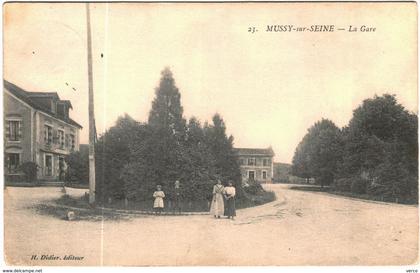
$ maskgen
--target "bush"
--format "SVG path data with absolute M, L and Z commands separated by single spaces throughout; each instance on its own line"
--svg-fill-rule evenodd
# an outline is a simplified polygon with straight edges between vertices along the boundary
M 29 182 L 33 182 L 37 180 L 37 174 L 38 166 L 36 163 L 28 161 L 29 162 L 24 162 L 20 167 L 20 168 L 25 175 L 26 180 Z
M 246 193 L 256 195 L 264 192 L 264 190 L 260 184 L 258 183 L 251 183 L 246 187 L 244 187 L 244 190 Z
M 395 200 L 400 200 L 398 201 L 406 200 L 412 202 L 417 202 L 418 196 L 418 177 L 410 174 L 407 168 L 402 163 L 398 162 L 393 162 L 388 159 L 375 170 L 375 182 L 370 185 L 367 190 L 368 193 L 375 196 L 380 196 L 386 199 Z
M 88 155 L 87 151 L 83 152 L 74 152 L 67 156 L 65 160 L 68 166 L 66 178 L 67 182 L 76 182 L 82 184 L 88 184 L 89 178 L 89 162 Z
M 353 193 L 360 194 L 364 194 L 366 193 L 367 185 L 367 180 L 360 178 L 356 177 L 351 180 L 353 180 L 351 184 L 351 192 Z

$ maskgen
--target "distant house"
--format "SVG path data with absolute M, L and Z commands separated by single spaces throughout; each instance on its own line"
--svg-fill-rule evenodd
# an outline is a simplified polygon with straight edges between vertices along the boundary
M 79 132 L 82 126 L 70 118 L 69 111 L 72 107 L 70 100 L 61 100 L 56 92 L 28 92 L 4 79 L 4 127 L 5 177 L 6 181 L 16 181 L 23 180 L 23 174 L 19 170 L 19 166 L 25 162 L 35 162 L 38 166 L 37 178 L 41 180 L 59 180 L 60 169 L 64 168 L 64 157 L 73 151 L 79 151 Z
M 275 154 L 271 147 L 265 149 L 247 148 L 236 148 L 235 150 L 237 154 L 242 176 L 242 182 L 245 183 L 251 180 L 261 183 L 271 183 L 273 178 L 273 158 Z

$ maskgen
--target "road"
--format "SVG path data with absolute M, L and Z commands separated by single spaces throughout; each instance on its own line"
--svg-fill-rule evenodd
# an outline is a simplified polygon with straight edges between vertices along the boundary
M 225 219 L 215 219 L 207 215 L 185 216 L 134 216 L 127 219 L 99 221 L 80 220 L 71 222 L 47 215 L 38 214 L 34 207 L 38 204 L 47 202 L 62 195 L 59 188 L 23 188 L 9 187 L 4 191 L 5 257 L 7 264 L 18 265 L 207 265 L 404 265 L 416 263 L 418 255 L 418 206 L 412 206 L 381 203 L 351 199 L 322 193 L 291 190 L 288 185 L 266 185 L 267 189 L 276 192 L 277 201 L 260 206 L 237 211 L 237 217 L 234 221 Z M 62 259 L 60 260 L 40 260 L 40 255 L 53 255 Z M 84 258 L 81 260 L 63 260 L 64 255 L 71 255 Z M 79 190 L 72 190 L 71 195 L 84 194 Z M 32 255 L 37 255 L 38 260 L 31 260 Z

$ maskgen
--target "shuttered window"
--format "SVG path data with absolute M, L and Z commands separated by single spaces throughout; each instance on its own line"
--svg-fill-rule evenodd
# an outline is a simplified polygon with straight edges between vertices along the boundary
M 249 165 L 251 166 L 256 165 L 256 161 L 255 158 L 248 158 L 248 165 Z
M 48 125 L 44 125 L 44 142 L 49 145 L 53 144 L 52 143 L 53 137 L 52 127 Z
M 7 169 L 9 174 L 17 173 L 20 165 L 20 154 L 18 153 L 6 153 L 6 163 Z
M 264 180 L 267 179 L 267 172 L 266 171 L 262 171 L 262 177 Z
M 263 166 L 268 166 L 269 164 L 269 160 L 267 159 L 263 159 Z
M 64 135 L 64 131 L 62 130 L 58 130 L 58 139 L 59 147 L 62 149 L 64 149 L 65 143 Z
M 71 151 L 74 151 L 75 147 L 75 135 L 71 134 L 70 135 L 70 147 Z
M 8 120 L 6 123 L 6 131 L 5 129 L 6 135 L 6 139 L 8 139 L 10 141 L 20 141 L 22 137 L 22 122 L 18 120 Z

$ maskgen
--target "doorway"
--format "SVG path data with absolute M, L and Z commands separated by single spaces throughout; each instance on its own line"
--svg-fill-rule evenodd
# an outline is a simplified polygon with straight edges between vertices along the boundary
M 53 164 L 52 159 L 52 155 L 45 155 L 45 176 L 52 176 L 52 168 L 53 170 L 52 162 Z

